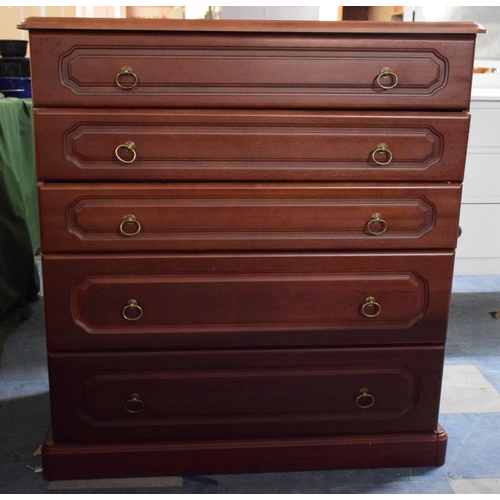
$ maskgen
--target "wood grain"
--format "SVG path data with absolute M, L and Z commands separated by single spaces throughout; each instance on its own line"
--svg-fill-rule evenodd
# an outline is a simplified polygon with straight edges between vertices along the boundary
M 466 156 L 475 38 L 486 30 L 474 23 L 442 23 L 187 21 L 29 18 L 18 26 L 29 30 L 42 237 L 45 304 L 53 426 L 43 448 L 44 476 L 53 479 L 230 473 L 370 467 L 439 466 L 444 463 L 447 437 L 437 422 L 461 191 Z M 364 389 L 373 396 L 373 407 L 361 409 L 355 404 Z M 369 234 L 368 227 L 382 228 L 388 222 L 384 234 Z M 120 145 L 133 140 L 135 153 Z
M 149 180 L 284 180 L 321 181 L 333 180 L 380 181 L 387 180 L 418 181 L 431 180 L 462 182 L 470 117 L 468 113 L 428 113 L 352 112 L 260 111 L 120 110 L 36 109 L 35 114 L 36 138 L 38 149 L 38 176 L 45 180 L 105 180 L 126 181 Z M 134 142 L 137 157 L 131 164 L 122 163 L 115 154 L 116 148 L 128 141 Z M 376 164 L 389 161 L 388 154 L 374 152 L 382 142 L 391 151 L 392 159 L 387 165 Z M 127 161 L 132 160 L 132 154 L 123 147 L 117 153 Z
M 88 350 L 163 349 L 349 345 L 399 344 L 445 342 L 453 259 L 453 252 L 417 253 L 323 253 L 318 254 L 294 253 L 229 254 L 127 254 L 51 255 L 43 258 L 48 349 L 60 351 Z M 132 298 L 145 310 L 141 320 L 126 321 L 121 312 Z M 374 297 L 384 310 L 376 317 L 368 319 L 359 311 L 369 296 Z
M 441 427 L 438 432 L 356 435 L 333 437 L 284 439 L 216 441 L 201 443 L 175 443 L 157 442 L 97 444 L 93 443 L 56 443 L 50 430 L 42 450 L 44 474 L 49 480 L 88 478 L 154 476 L 269 472 L 388 467 L 437 467 L 442 465 L 447 445 L 447 435 Z
M 476 23 L 445 22 L 441 23 L 414 22 L 410 23 L 378 22 L 348 22 L 284 21 L 216 20 L 205 21 L 198 20 L 121 19 L 93 18 L 91 19 L 73 18 L 29 17 L 18 24 L 18 29 L 35 30 L 51 30 L 130 31 L 200 31 L 231 32 L 235 33 L 244 32 L 298 33 L 296 32 L 340 34 L 363 33 L 394 34 L 445 34 L 443 35 L 484 33 L 487 31 Z
M 372 185 L 368 184 L 237 184 L 233 183 L 123 184 L 59 184 L 43 183 L 38 186 L 42 223 L 42 252 L 47 253 L 76 252 L 210 250 L 306 250 L 454 248 L 457 239 L 461 188 L 459 184 Z M 127 214 L 132 214 L 138 222 L 124 223 Z M 378 212 L 388 226 L 373 221 Z
M 416 348 L 252 350 L 104 354 L 53 354 L 49 356 L 49 368 L 52 374 L 52 419 L 55 439 L 62 442 L 88 442 L 122 441 L 126 435 L 128 441 L 162 440 L 174 443 L 205 440 L 258 439 L 332 436 L 346 434 L 369 434 L 386 432 L 431 431 L 436 429 L 444 347 L 437 346 Z M 139 394 L 141 402 L 138 413 L 129 413 L 131 394 Z M 367 388 L 372 398 L 359 403 L 373 406 L 361 408 L 356 404 L 362 388 Z
M 38 107 L 127 107 L 208 108 L 329 109 L 379 109 L 468 110 L 474 49 L 474 36 L 455 37 L 452 44 L 446 37 L 402 37 L 298 35 L 242 34 L 229 37 L 221 33 L 150 33 L 134 34 L 95 32 L 89 38 L 86 33 L 31 31 L 30 37 L 31 78 L 44 83 L 33 88 L 33 104 Z M 129 66 L 137 77 L 137 84 L 130 90 L 121 89 L 115 81 L 124 66 Z M 383 89 L 377 83 L 377 77 L 386 66 L 396 75 L 399 82 L 393 89 Z M 135 81 L 131 77 L 121 77 L 130 85 Z M 393 81 L 391 76 L 382 81 L 387 86 Z M 44 48 L 50 45 L 53 49 L 48 51 Z

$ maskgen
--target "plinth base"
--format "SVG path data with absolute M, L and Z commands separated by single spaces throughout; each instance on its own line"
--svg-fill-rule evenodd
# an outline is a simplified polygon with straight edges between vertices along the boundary
M 124 443 L 55 443 L 50 429 L 42 450 L 44 477 L 49 480 L 88 479 L 96 478 L 187 475 L 343 469 L 391 467 L 430 466 L 443 466 L 446 451 L 447 435 L 439 425 L 437 432 L 420 433 L 348 436 L 321 438 L 195 442 L 183 443 L 150 442 Z

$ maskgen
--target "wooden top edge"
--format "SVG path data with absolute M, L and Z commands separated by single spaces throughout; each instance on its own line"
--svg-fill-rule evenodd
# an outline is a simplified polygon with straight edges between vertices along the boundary
M 485 29 L 477 23 L 450 23 L 402 22 L 346 21 L 331 22 L 321 21 L 284 21 L 182 20 L 107 18 L 69 18 L 31 17 L 24 20 L 17 25 L 18 29 L 33 30 L 77 30 L 122 31 L 174 31 L 207 32 L 243 32 L 276 33 L 306 33 L 355 34 L 440 34 L 444 35 L 459 34 L 471 34 L 486 33 Z

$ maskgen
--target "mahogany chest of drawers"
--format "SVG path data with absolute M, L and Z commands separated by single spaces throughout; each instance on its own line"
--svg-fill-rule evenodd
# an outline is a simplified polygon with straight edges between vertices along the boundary
M 474 24 L 175 21 L 30 18 L 19 25 L 30 33 L 52 422 L 43 450 L 44 474 L 51 479 L 397 466 L 442 465 L 448 438 L 438 422 L 443 359 L 469 122 L 468 111 L 476 33 L 484 31 Z

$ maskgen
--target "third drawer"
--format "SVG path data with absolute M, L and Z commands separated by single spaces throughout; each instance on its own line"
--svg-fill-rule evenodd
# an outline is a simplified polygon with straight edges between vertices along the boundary
M 39 184 L 42 227 L 42 249 L 44 253 L 61 252 L 214 250 L 400 249 L 455 248 L 458 229 L 461 186 L 456 184 L 397 185 L 311 184 L 110 184 L 106 185 L 84 184 Z

